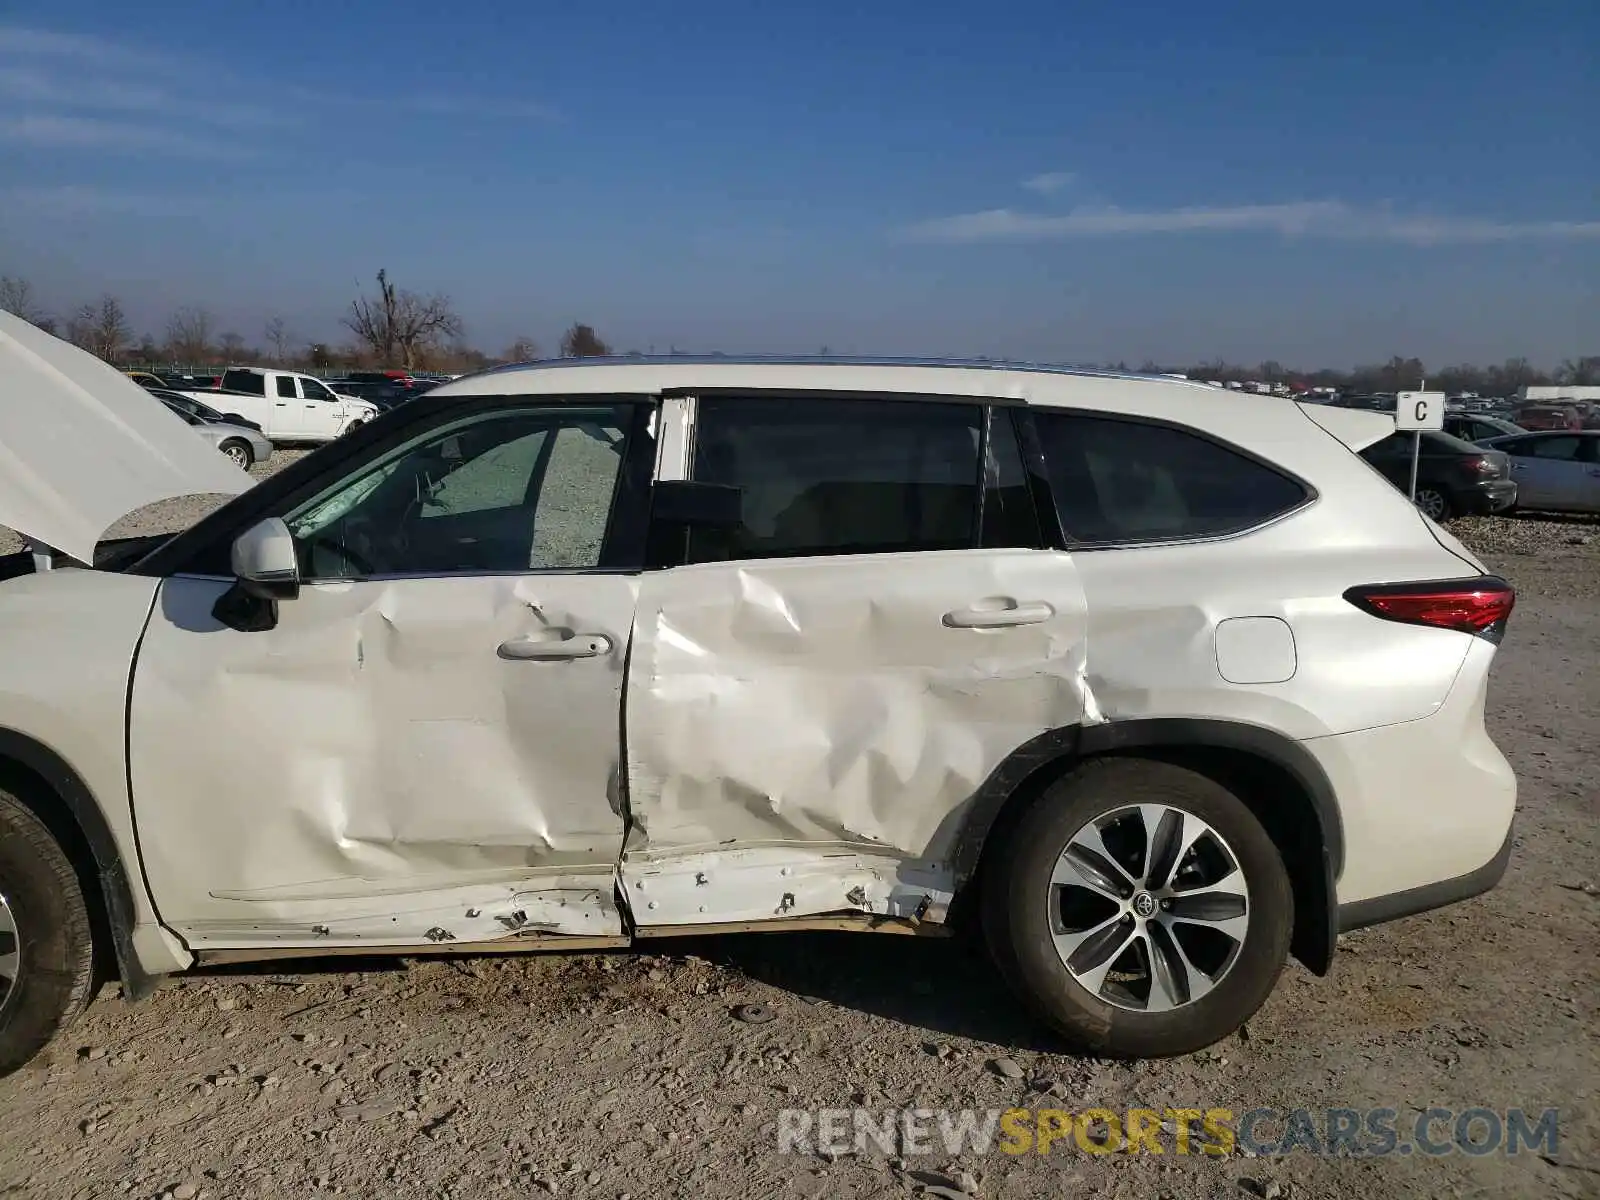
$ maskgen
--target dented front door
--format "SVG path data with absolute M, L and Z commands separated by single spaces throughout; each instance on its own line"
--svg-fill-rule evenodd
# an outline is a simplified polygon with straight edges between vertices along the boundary
M 194 944 L 218 948 L 268 944 L 381 945 L 481 941 L 518 932 L 615 935 L 614 872 L 624 833 L 618 774 L 622 684 L 639 576 L 605 566 L 608 515 L 635 420 L 622 406 L 530 406 L 483 415 L 425 434 L 413 446 L 361 467 L 284 516 L 302 547 L 302 570 L 311 576 L 295 599 L 279 602 L 275 628 L 247 631 L 222 624 L 213 609 L 232 581 L 179 576 L 164 581 L 141 646 L 131 701 L 129 771 L 145 864 L 161 918 Z

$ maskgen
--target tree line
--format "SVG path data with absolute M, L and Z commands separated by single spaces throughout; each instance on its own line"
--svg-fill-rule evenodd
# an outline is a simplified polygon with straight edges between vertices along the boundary
M 0 308 L 121 367 L 146 367 L 171 364 L 263 363 L 312 370 L 369 367 L 469 371 L 504 362 L 529 361 L 540 357 L 540 345 L 530 336 L 517 337 L 497 356 L 468 343 L 464 325 L 448 295 L 418 293 L 395 285 L 385 269 L 377 272 L 375 292 L 356 296 L 339 320 L 350 339 L 341 344 L 304 338 L 280 315 L 266 320 L 258 342 L 220 326 L 208 309 L 184 305 L 169 316 L 160 337 L 148 332 L 137 336 L 119 298 L 108 293 L 59 315 L 44 306 L 28 279 L 0 275 Z M 613 354 L 612 348 L 590 325 L 579 322 L 565 330 L 558 347 L 562 357 L 592 357 Z
M 28 280 L 0 275 L 0 307 L 113 363 L 124 367 L 256 362 L 320 371 L 362 368 L 393 368 L 471 371 L 495 364 L 536 360 L 542 350 L 533 337 L 517 337 L 497 355 L 469 344 L 465 326 L 447 294 L 423 294 L 399 287 L 385 269 L 377 271 L 375 292 L 356 296 L 339 320 L 349 339 L 339 345 L 300 337 L 282 316 L 269 318 L 255 344 L 236 331 L 220 329 L 208 309 L 185 305 L 168 316 L 161 340 L 148 333 L 136 337 L 120 300 L 110 293 L 86 302 L 61 317 L 45 309 Z M 1549 370 L 1517 357 L 1496 365 L 1457 364 L 1429 368 L 1419 358 L 1396 356 L 1384 363 L 1344 368 L 1299 369 L 1272 360 L 1249 366 L 1218 360 L 1166 366 L 1149 359 L 1136 369 L 1146 373 L 1178 372 L 1193 379 L 1329 387 L 1362 392 L 1390 392 L 1428 387 L 1453 394 L 1510 395 L 1526 385 L 1600 385 L 1600 354 L 1572 357 Z M 592 357 L 613 354 L 613 349 L 589 324 L 573 323 L 558 342 L 560 357 Z M 1130 370 L 1125 362 L 1088 365 Z

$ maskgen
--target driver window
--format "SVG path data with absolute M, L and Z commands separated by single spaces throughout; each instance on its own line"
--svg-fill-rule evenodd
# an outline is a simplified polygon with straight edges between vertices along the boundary
M 322 384 L 310 379 L 302 379 L 301 383 L 304 399 L 332 402 L 337 399 L 332 392 Z
M 463 573 L 519 573 L 534 570 L 574 570 L 597 567 L 625 449 L 628 405 L 503 410 L 472 416 L 429 431 L 316 496 L 285 519 L 298 545 L 303 579 L 312 580 Z

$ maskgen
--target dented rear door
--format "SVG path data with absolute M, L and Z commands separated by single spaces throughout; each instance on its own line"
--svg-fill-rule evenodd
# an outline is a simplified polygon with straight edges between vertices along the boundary
M 181 575 L 164 581 L 139 653 L 131 702 L 129 771 L 146 868 L 162 919 L 195 945 L 218 948 L 305 944 L 361 946 L 480 941 L 517 933 L 617 934 L 613 871 L 624 837 L 618 753 L 623 676 L 639 584 L 623 541 L 642 542 L 637 467 L 654 459 L 643 404 L 509 402 L 442 423 L 354 468 L 282 515 L 297 537 L 306 581 L 295 599 L 279 602 L 275 628 L 247 632 L 223 623 L 213 610 L 231 580 Z
M 906 915 L 947 902 L 953 885 L 951 856 L 972 798 L 990 772 L 1017 747 L 1047 729 L 1074 724 L 1082 714 L 1084 596 L 1069 555 L 1044 548 L 1009 415 L 960 398 L 701 396 L 685 417 L 693 432 L 692 475 L 745 489 L 745 522 L 739 530 L 692 534 L 688 563 L 643 577 L 626 713 L 630 830 L 621 870 L 632 915 L 640 927 L 753 921 L 843 911 Z

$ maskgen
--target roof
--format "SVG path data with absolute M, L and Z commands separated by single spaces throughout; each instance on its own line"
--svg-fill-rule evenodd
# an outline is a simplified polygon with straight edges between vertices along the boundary
M 1072 367 L 984 360 L 676 355 L 562 359 L 494 368 L 445 383 L 429 392 L 432 397 L 561 394 L 653 394 L 676 389 L 831 390 L 854 392 L 968 396 L 1050 404 L 1133 402 L 1136 396 L 1148 401 L 1153 393 L 1191 404 L 1200 396 L 1259 409 L 1260 397 L 1241 397 L 1192 380 Z
M 1181 376 L 1162 374 L 1149 374 L 1058 364 L 1045 364 L 1013 360 L 855 356 L 711 355 L 673 355 L 604 356 L 551 359 L 493 367 L 463 378 L 478 378 L 535 369 L 579 369 L 606 366 L 682 366 L 882 367 L 935 368 L 1039 373 L 1092 378 L 1132 379 L 1189 383 L 1194 386 L 1210 386 Z

